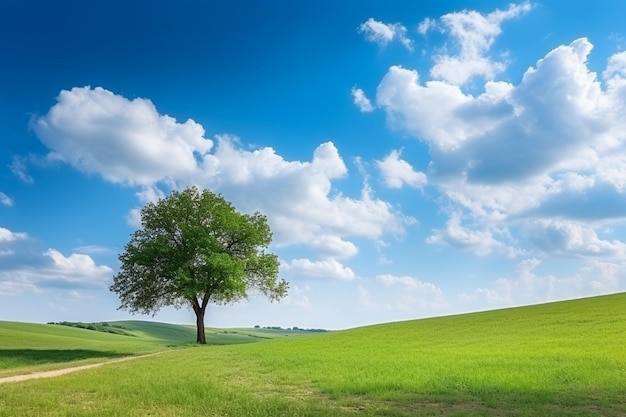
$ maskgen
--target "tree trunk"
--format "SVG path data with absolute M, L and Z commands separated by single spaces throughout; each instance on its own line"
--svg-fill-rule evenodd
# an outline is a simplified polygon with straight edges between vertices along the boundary
M 206 344 L 205 328 L 204 323 L 204 319 L 205 311 L 206 307 L 202 307 L 194 305 L 193 307 L 196 315 L 197 337 L 196 342 L 200 344 Z

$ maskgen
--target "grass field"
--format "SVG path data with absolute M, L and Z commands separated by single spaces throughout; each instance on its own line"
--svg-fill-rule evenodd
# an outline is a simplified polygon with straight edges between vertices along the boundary
M 280 337 L 258 343 L 186 347 L 172 350 L 157 356 L 119 363 L 56 378 L 0 385 L 0 416 L 354 416 L 626 416 L 626 293 L 608 296 L 506 310 L 387 324 L 301 337 Z M 106 351 L 120 352 L 114 343 Z
M 142 321 L 120 321 L 108 323 L 113 326 L 119 326 L 127 335 L 113 334 L 60 325 L 11 322 L 0 322 L 0 377 L 22 374 L 37 371 L 51 370 L 100 362 L 107 360 L 156 352 L 195 344 L 196 330 L 194 326 L 188 326 Z M 206 328 L 207 343 L 214 345 L 241 344 L 299 334 L 295 332 L 260 329 L 216 329 Z

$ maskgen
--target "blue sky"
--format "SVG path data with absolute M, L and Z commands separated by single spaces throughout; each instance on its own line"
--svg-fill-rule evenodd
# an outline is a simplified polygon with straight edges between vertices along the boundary
M 293 326 L 337 329 L 382 322 L 452 314 L 626 291 L 626 56 L 625 3 L 621 1 L 533 2 L 466 2 L 366 1 L 96 2 L 0 1 L 0 319 L 24 321 L 97 321 L 136 318 L 193 324 L 192 311 L 164 309 L 153 318 L 118 311 L 119 300 L 107 290 L 119 265 L 117 256 L 137 226 L 139 208 L 177 189 L 195 185 L 221 193 L 243 211 L 266 213 L 275 236 L 271 249 L 281 258 L 281 275 L 290 282 L 290 295 L 278 304 L 258 298 L 230 306 L 209 306 L 206 319 L 207 326 Z

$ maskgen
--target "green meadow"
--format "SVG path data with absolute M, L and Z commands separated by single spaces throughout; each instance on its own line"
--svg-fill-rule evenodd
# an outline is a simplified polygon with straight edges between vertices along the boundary
M 625 416 L 626 408 L 626 293 L 571 301 L 445 317 L 377 325 L 342 331 L 308 335 L 257 329 L 211 329 L 207 332 L 208 346 L 193 345 L 194 328 L 143 322 L 122 322 L 134 335 L 119 335 L 62 326 L 0 322 L 0 376 L 74 365 L 78 363 L 107 361 L 124 356 L 155 352 L 161 354 L 46 379 L 0 384 L 0 416 L 422 416 Z
M 105 326 L 84 323 L 85 327 L 97 327 L 108 331 L 97 331 L 71 326 L 0 321 L 0 378 L 40 371 L 46 371 L 103 362 L 109 360 L 160 352 L 187 346 L 195 346 L 196 327 L 143 321 L 121 321 L 109 323 Z M 255 342 L 293 334 L 291 332 L 261 329 L 214 329 L 206 328 L 207 342 L 213 345 L 229 345 Z M 119 334 L 107 333 L 112 329 L 118 330 Z

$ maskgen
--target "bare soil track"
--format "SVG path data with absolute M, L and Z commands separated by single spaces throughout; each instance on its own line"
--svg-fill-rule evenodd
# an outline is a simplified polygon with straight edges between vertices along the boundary
M 93 368 L 108 364 L 142 358 L 156 355 L 163 352 L 157 352 L 149 354 L 136 356 L 130 356 L 118 359 L 92 364 L 72 367 L 48 371 L 33 372 L 26 374 L 0 378 L 0 384 L 14 382 L 24 381 L 34 379 L 55 377 L 74 372 Z

